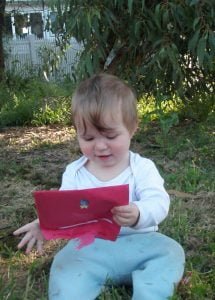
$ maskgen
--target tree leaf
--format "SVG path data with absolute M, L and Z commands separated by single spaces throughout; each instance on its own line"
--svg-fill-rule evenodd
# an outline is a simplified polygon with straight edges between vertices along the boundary
M 91 13 L 90 12 L 91 11 L 87 12 L 87 19 L 89 27 L 91 28 Z
M 192 6 L 198 4 L 199 0 L 192 0 L 189 5 Z
M 202 67 L 206 51 L 206 40 L 205 36 L 204 36 L 200 38 L 198 43 L 197 50 L 197 54 L 198 60 L 200 67 Z
M 140 33 L 141 21 L 139 21 L 135 23 L 134 34 L 135 32 L 135 37 L 139 38 L 140 37 Z
M 198 17 L 194 19 L 193 26 L 193 30 L 195 31 L 196 30 L 196 26 L 197 26 L 200 20 L 200 17 Z
M 89 54 L 91 53 L 89 53 L 86 58 L 86 68 L 89 75 L 92 75 L 94 71 L 93 66 L 92 60 L 92 56 Z
M 133 0 L 128 0 L 128 8 L 130 15 L 132 14 Z
M 209 42 L 211 50 L 215 51 L 215 32 L 211 30 L 209 32 Z
M 197 45 L 198 39 L 199 41 L 200 29 L 198 29 L 195 33 L 191 39 L 192 40 L 189 40 L 188 44 L 188 48 L 191 52 L 195 52 L 194 51 Z

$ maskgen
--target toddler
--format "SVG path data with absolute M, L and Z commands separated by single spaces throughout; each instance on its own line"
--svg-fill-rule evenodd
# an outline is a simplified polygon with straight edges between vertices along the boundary
M 173 295 L 175 288 L 183 275 L 185 259 L 182 247 L 174 240 L 158 232 L 158 224 L 166 218 L 169 208 L 169 197 L 164 187 L 164 182 L 153 162 L 129 150 L 131 140 L 136 130 L 138 125 L 135 95 L 129 86 L 113 75 L 105 74 L 98 74 L 82 82 L 74 93 L 72 103 L 72 116 L 80 148 L 84 155 L 68 165 L 63 175 L 61 190 L 82 189 L 129 184 L 129 205 L 114 207 L 112 211 L 114 221 L 121 226 L 120 234 L 115 242 L 96 238 L 93 243 L 78 250 L 75 240 L 70 240 L 65 247 L 57 253 L 51 267 L 49 282 L 49 300 L 93 300 L 101 293 L 108 279 L 115 285 L 132 284 L 133 290 L 132 300 L 164 300 Z M 26 233 L 17 247 L 21 248 L 26 245 L 26 253 L 30 252 L 35 243 L 38 251 L 42 253 L 42 248 L 44 239 L 39 227 L 38 219 L 14 231 L 15 235 Z

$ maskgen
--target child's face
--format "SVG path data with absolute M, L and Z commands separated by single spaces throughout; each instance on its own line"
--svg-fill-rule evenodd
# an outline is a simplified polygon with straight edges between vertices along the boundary
M 83 128 L 77 128 L 77 134 L 80 147 L 83 154 L 88 158 L 90 163 L 93 164 L 94 168 L 101 168 L 120 167 L 128 162 L 130 142 L 132 135 L 125 126 L 122 121 L 121 111 L 115 118 L 111 117 L 109 113 L 104 118 L 104 123 L 109 125 L 111 128 L 103 132 L 98 131 L 95 127 L 89 124 L 87 125 L 86 132 L 84 132 Z

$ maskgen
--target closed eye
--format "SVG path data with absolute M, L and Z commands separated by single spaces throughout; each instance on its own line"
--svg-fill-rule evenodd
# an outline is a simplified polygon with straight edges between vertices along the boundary
M 85 141 L 93 141 L 94 138 L 92 137 L 87 138 L 89 137 L 85 138 L 87 137 L 83 138 Z
M 118 136 L 116 135 L 112 136 L 106 136 L 106 138 L 111 140 L 116 138 Z
M 92 136 L 86 136 L 84 135 L 79 137 L 85 141 L 90 141 L 94 140 L 94 137 Z

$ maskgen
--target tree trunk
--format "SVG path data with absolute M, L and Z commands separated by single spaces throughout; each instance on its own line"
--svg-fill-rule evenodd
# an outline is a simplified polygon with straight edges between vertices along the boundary
M 4 18 L 5 12 L 6 0 L 1 0 L 0 3 L 0 80 L 1 82 L 3 78 L 4 66 L 4 57 L 3 40 L 4 24 Z

